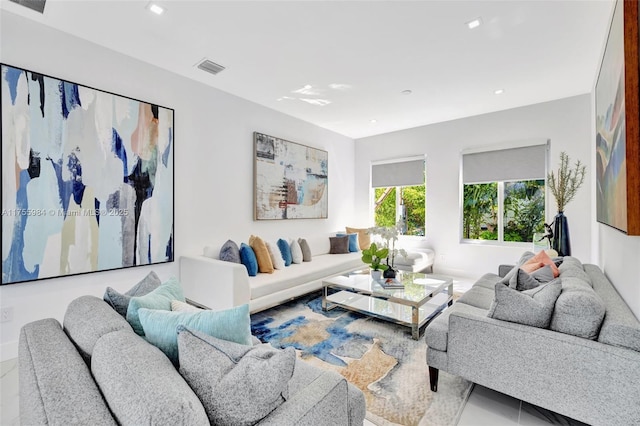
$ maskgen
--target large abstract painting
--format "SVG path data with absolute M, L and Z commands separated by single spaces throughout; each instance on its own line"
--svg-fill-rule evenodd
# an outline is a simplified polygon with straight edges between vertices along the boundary
M 328 218 L 328 152 L 263 134 L 254 132 L 255 220 L 270 219 Z
M 2 285 L 7 284 L 149 264 L 171 262 L 174 258 L 174 110 L 98 90 L 31 71 L 3 64 L 1 68 L 2 176 Z
M 602 63 L 596 86 L 596 142 L 597 220 L 631 235 L 640 235 L 640 110 L 639 106 L 638 15 L 639 2 L 619 0 L 616 4 Z

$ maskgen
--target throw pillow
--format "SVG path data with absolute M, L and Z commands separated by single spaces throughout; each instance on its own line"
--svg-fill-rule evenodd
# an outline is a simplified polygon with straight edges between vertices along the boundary
M 176 312 L 146 309 L 140 309 L 140 319 L 144 329 L 147 341 L 162 350 L 173 363 L 177 365 L 178 357 L 177 326 L 182 325 L 215 337 L 245 345 L 252 345 L 250 326 L 249 308 L 247 304 L 222 311 L 203 310 L 199 312 Z
M 550 265 L 546 265 L 544 268 L 540 268 L 529 274 L 525 271 L 524 267 L 518 270 L 517 274 L 513 275 L 509 282 L 509 287 L 520 291 L 529 290 L 539 286 L 542 283 L 551 282 L 554 278 Z
M 291 251 L 289 243 L 285 240 L 284 239 L 280 239 L 277 241 L 277 245 L 281 253 L 282 257 L 284 261 L 285 267 L 290 266 L 292 262 Z
M 265 243 L 261 238 L 257 236 L 251 235 L 249 240 L 249 244 L 252 248 L 256 256 L 259 270 L 259 272 L 264 273 L 273 273 L 274 269 L 270 256 Z
M 347 234 L 356 233 L 358 234 L 358 241 L 360 250 L 364 250 L 369 248 L 371 244 L 371 237 L 368 229 L 364 228 L 356 228 L 346 227 L 345 229 Z
M 138 296 L 142 296 L 149 293 L 161 285 L 161 281 L 155 272 L 151 271 L 148 275 L 126 292 L 122 294 L 110 287 L 106 288 L 103 298 L 103 300 L 122 316 L 126 318 L 127 310 L 131 297 Z
M 241 243 L 240 250 L 240 254 L 241 262 L 246 268 L 249 276 L 256 276 L 258 271 L 258 266 L 257 259 L 253 250 L 250 246 L 244 243 Z
M 219 256 L 219 260 L 226 261 L 236 263 L 241 263 L 240 254 L 239 248 L 235 242 L 231 240 L 227 240 L 221 248 Z
M 202 309 L 185 302 L 180 301 L 176 300 L 172 300 L 171 303 L 171 311 L 192 312 L 197 312 L 202 311 Z
M 304 262 L 308 262 L 312 260 L 312 253 L 309 245 L 306 239 L 298 238 L 298 242 L 301 248 Z
M 340 254 L 349 253 L 349 236 L 343 236 L 341 237 L 329 237 L 330 243 L 330 254 Z
M 357 252 L 359 251 L 358 238 L 358 234 L 356 233 L 347 234 L 337 233 L 336 236 L 348 236 L 349 238 L 349 252 Z
M 550 265 L 553 272 L 554 277 L 558 277 L 560 273 L 558 268 L 550 257 L 543 251 L 541 251 L 527 261 L 524 265 L 531 264 L 536 264 L 541 262 L 545 265 Z
M 303 262 L 303 255 L 301 247 L 297 240 L 291 240 L 290 245 L 291 254 L 292 258 L 292 263 L 297 264 L 299 264 Z
M 126 318 L 129 323 L 137 334 L 144 336 L 144 331 L 139 318 L 139 309 L 143 308 L 170 311 L 171 307 L 171 300 L 185 301 L 182 289 L 177 279 L 172 278 L 151 292 L 143 296 L 136 296 L 131 298 L 127 311 Z
M 505 285 L 499 282 L 495 286 L 495 297 L 487 316 L 491 318 L 542 328 L 548 328 L 552 316 L 555 303 L 559 296 L 562 288 L 560 280 L 557 279 L 551 282 L 543 284 L 533 289 L 520 292 Z
M 521 266 L 522 267 L 519 268 L 527 273 L 531 273 L 545 266 L 543 262 L 536 262 L 534 263 L 528 263 Z
M 285 268 L 284 260 L 280 251 L 276 243 L 266 242 L 265 243 L 268 251 L 273 265 L 275 269 L 280 269 L 280 270 Z
M 295 367 L 296 357 L 294 349 L 290 347 L 283 350 L 275 349 L 267 344 L 252 346 L 246 346 L 226 341 L 191 330 L 186 327 L 178 327 L 178 342 L 181 374 L 202 402 L 211 424 L 232 425 L 251 425 L 258 422 L 274 410 L 288 398 L 288 385 Z
M 528 260 L 534 256 L 534 253 L 529 251 L 525 251 L 520 258 L 514 267 L 502 278 L 500 282 L 508 286 L 511 279 L 517 272 Z

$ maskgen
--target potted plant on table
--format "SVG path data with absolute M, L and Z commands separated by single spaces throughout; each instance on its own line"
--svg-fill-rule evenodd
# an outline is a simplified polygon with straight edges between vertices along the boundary
M 389 252 L 389 248 L 378 248 L 375 243 L 371 243 L 370 248 L 362 250 L 362 256 L 361 258 L 363 262 L 369 264 L 371 271 L 371 277 L 376 280 L 379 280 L 383 271 L 389 269 L 389 266 L 382 263 L 383 259 L 387 258 Z
M 400 220 L 392 227 L 373 227 L 368 230 L 369 234 L 374 235 L 378 235 L 383 240 L 387 250 L 386 257 L 386 262 L 385 269 L 382 269 L 384 273 L 384 278 L 395 278 L 396 272 L 394 269 L 394 264 L 395 256 L 398 254 L 404 256 L 408 255 L 404 249 L 396 249 L 395 244 L 404 226 L 404 222 Z

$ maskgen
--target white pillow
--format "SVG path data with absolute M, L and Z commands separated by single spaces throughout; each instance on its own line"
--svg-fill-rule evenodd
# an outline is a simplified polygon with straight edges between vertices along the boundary
M 196 311 L 200 311 L 203 310 L 199 308 L 184 302 L 177 300 L 172 300 L 171 303 L 171 311 L 191 312 Z
M 280 251 L 276 244 L 269 242 L 265 241 L 266 246 L 268 251 L 273 265 L 275 269 L 284 269 L 285 265 L 284 260 Z
M 301 264 L 303 261 L 303 255 L 301 247 L 297 240 L 292 240 L 291 239 L 290 244 L 292 259 L 292 263 L 297 264 Z

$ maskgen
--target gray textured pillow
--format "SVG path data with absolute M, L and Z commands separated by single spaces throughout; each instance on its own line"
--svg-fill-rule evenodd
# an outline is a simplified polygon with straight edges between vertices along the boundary
M 516 275 L 521 266 L 534 256 L 534 253 L 529 251 L 525 251 L 521 256 L 518 262 L 500 281 L 502 284 L 509 285 L 511 278 Z
M 550 325 L 551 330 L 589 339 L 594 339 L 598 338 L 599 331 L 605 316 L 606 308 L 602 300 L 590 286 L 579 278 L 562 276 L 562 292 L 556 302 Z
M 225 261 L 236 263 L 241 263 L 240 255 L 240 251 L 238 246 L 235 242 L 231 240 L 227 240 L 223 245 L 220 250 L 219 259 Z
M 301 248 L 303 256 L 303 260 L 304 262 L 308 262 L 312 260 L 312 255 L 311 250 L 308 243 L 305 239 L 300 238 L 299 237 L 298 242 Z
M 341 237 L 329 237 L 330 241 L 330 249 L 329 254 L 342 254 L 349 253 L 349 236 L 343 236 Z
M 122 294 L 110 287 L 107 287 L 103 297 L 103 300 L 107 303 L 122 316 L 126 318 L 127 310 L 131 297 L 142 296 L 146 295 L 160 286 L 161 280 L 153 270 L 149 274 L 124 294 Z
M 550 265 L 547 265 L 530 273 L 525 272 L 521 269 L 518 269 L 517 274 L 514 274 L 509 281 L 509 287 L 517 290 L 518 291 L 523 291 L 532 289 L 538 287 L 540 284 L 550 282 L 554 279 L 553 272 Z
M 178 326 L 178 340 L 180 372 L 185 379 L 198 396 L 204 407 L 211 424 L 238 425 L 253 425 L 268 415 L 288 398 L 288 383 L 293 374 L 296 357 L 295 351 L 291 348 L 277 350 L 267 344 L 252 346 L 243 345 L 223 340 Z
M 496 283 L 495 290 L 495 298 L 488 313 L 488 317 L 521 324 L 542 328 L 546 328 L 549 326 L 555 303 L 562 289 L 560 280 L 557 279 L 551 282 L 543 284 L 533 289 L 520 292 L 501 283 Z

